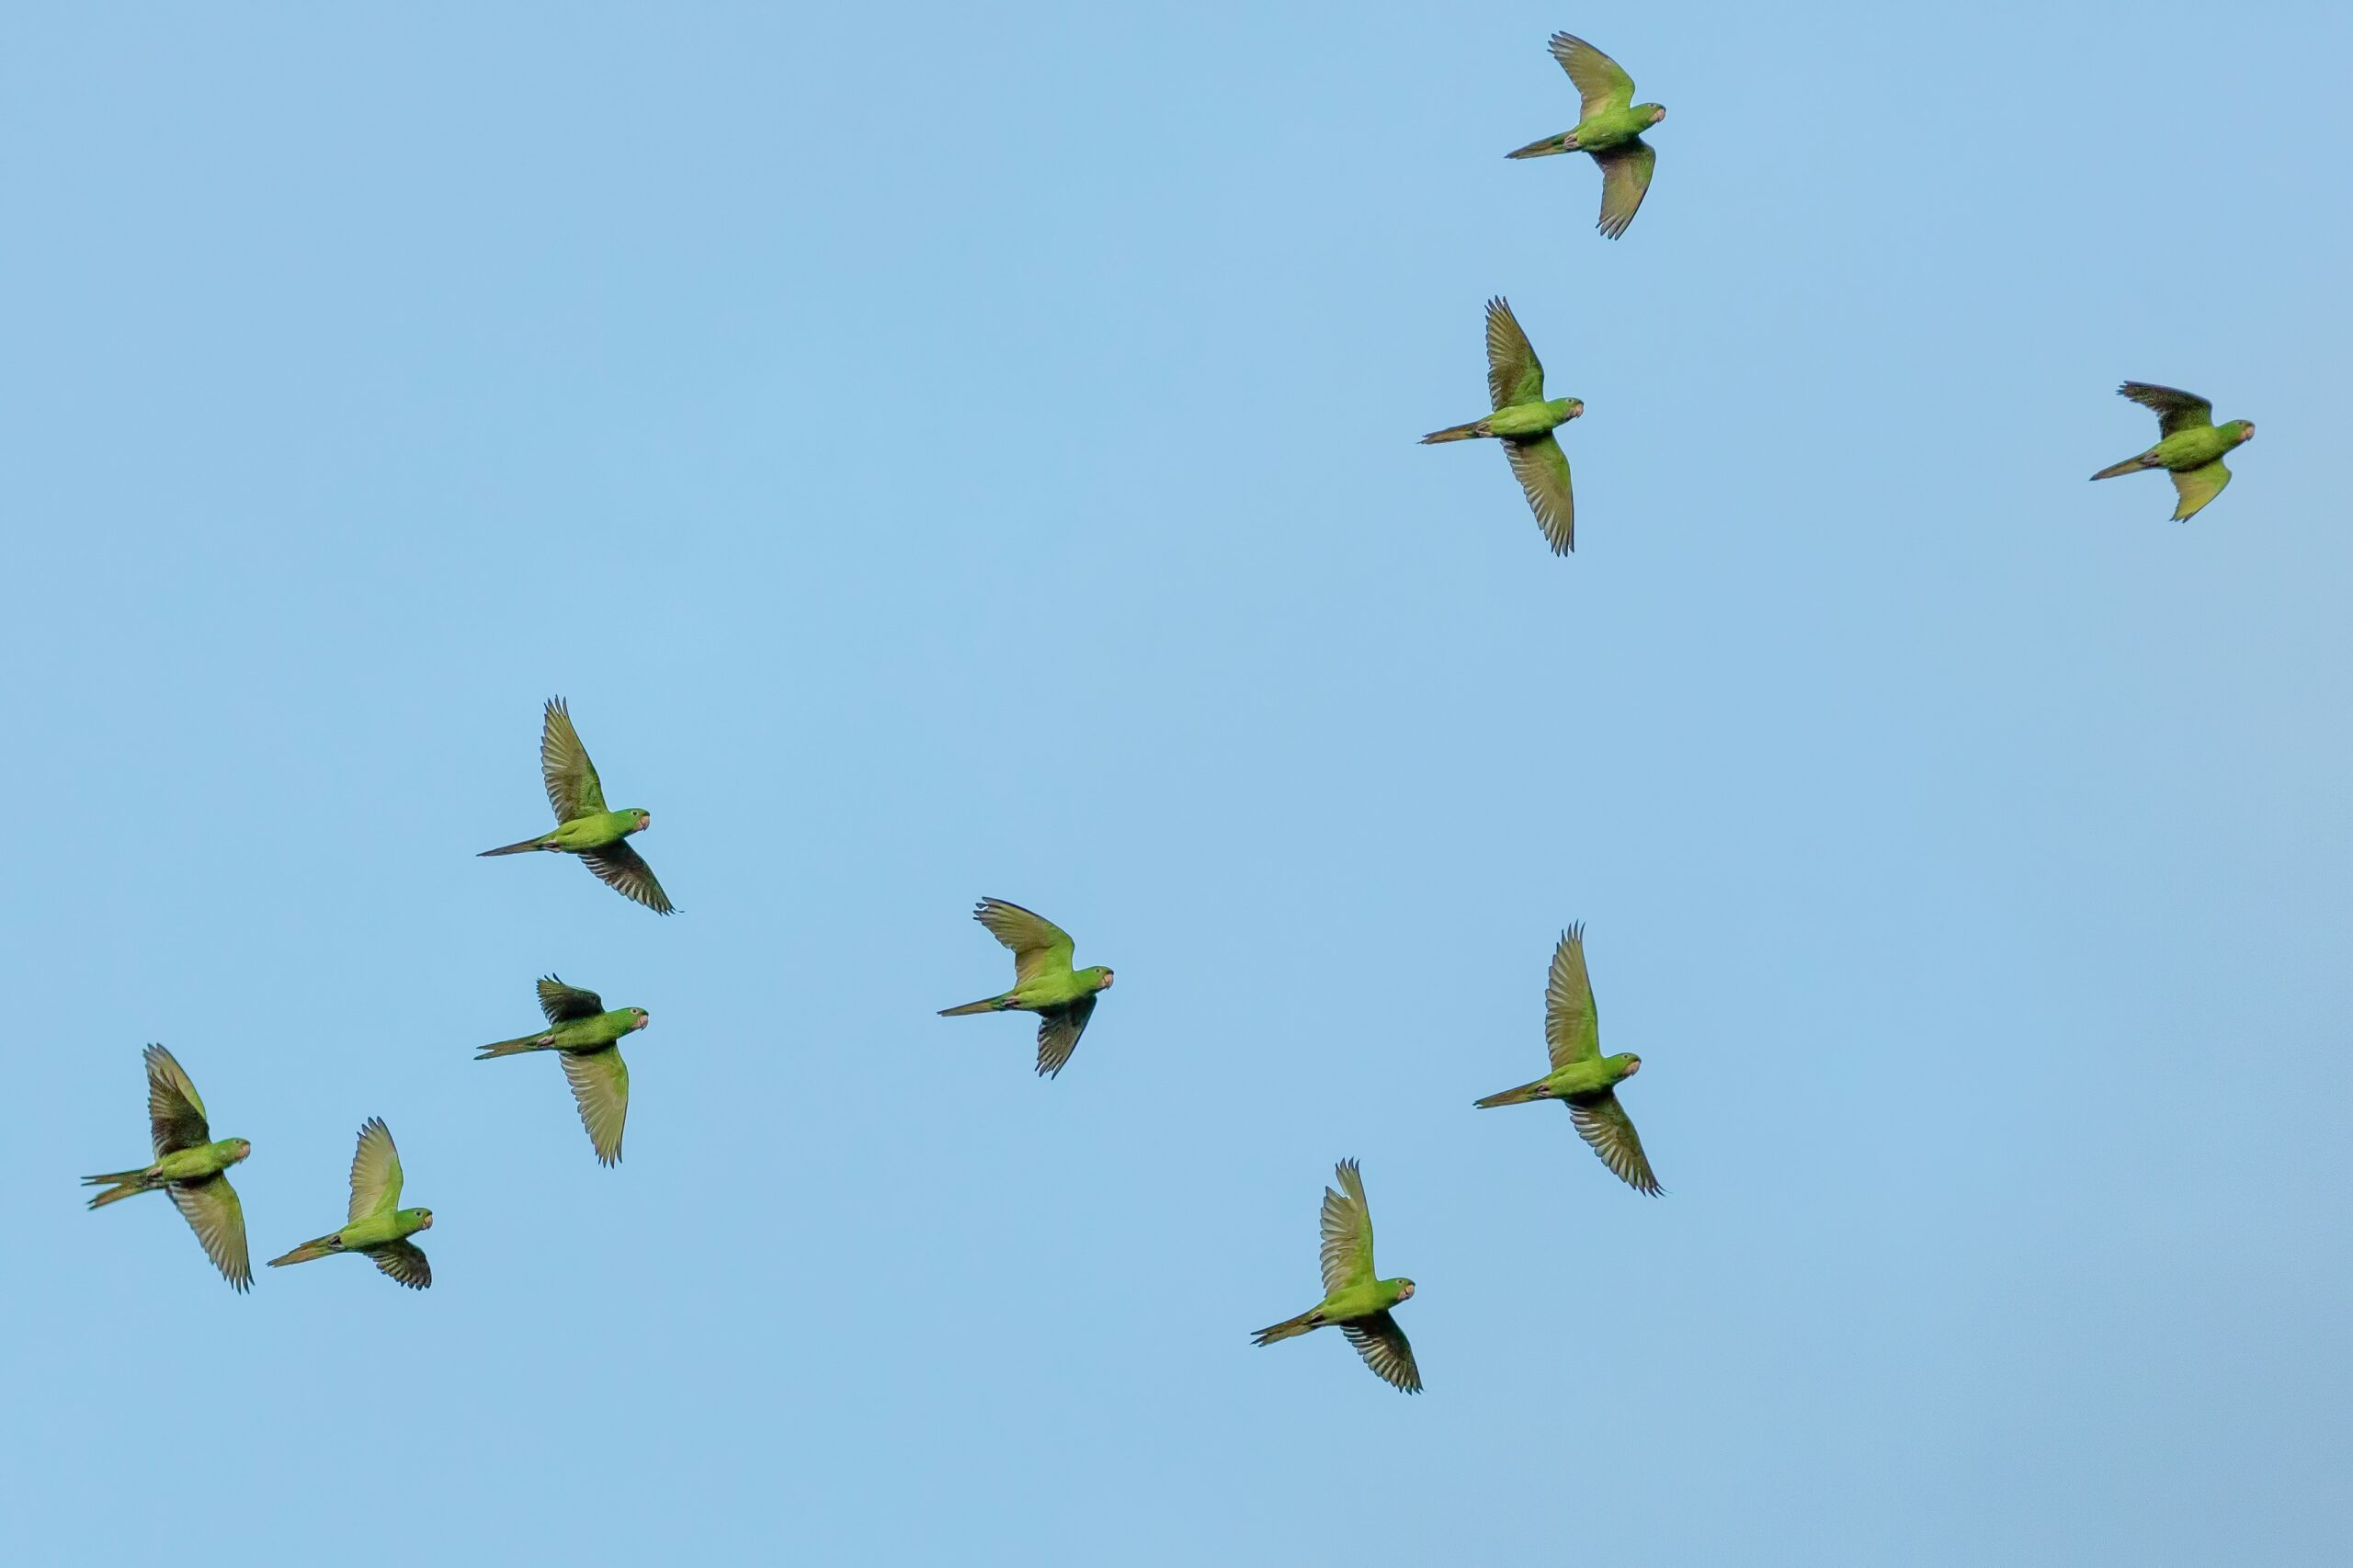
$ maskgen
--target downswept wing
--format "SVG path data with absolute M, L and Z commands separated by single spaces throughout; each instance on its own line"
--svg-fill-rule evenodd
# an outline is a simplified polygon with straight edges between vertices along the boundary
M 1486 319 L 1486 344 L 1491 405 L 1495 409 L 1543 401 L 1543 367 L 1506 301 L 1498 296 L 1488 302 Z
M 1614 60 L 1583 40 L 1564 31 L 1553 35 L 1547 47 L 1580 93 L 1580 119 L 1589 119 L 1603 109 L 1631 107 L 1635 89 L 1633 80 Z
M 370 1118 L 361 1128 L 350 1171 L 351 1194 L 347 1223 L 395 1210 L 404 1179 L 397 1151 L 385 1122 L 380 1118 Z
M 2177 493 L 2178 502 L 2172 520 L 2185 521 L 2214 499 L 2231 481 L 2231 472 L 2220 459 L 2195 470 L 2171 472 L 2170 476 Z
M 1368 1317 L 1342 1323 L 1342 1331 L 1370 1369 L 1393 1386 L 1410 1394 L 1422 1392 L 1422 1383 L 1408 1339 L 1390 1312 L 1384 1310 Z
M 577 858 L 605 884 L 659 914 L 673 914 L 674 907 L 643 858 L 625 842 L 618 842 L 581 853 Z
M 1327 1296 L 1347 1287 L 1370 1283 L 1376 1278 L 1373 1258 L 1373 1233 L 1358 1162 L 1352 1159 L 1341 1161 L 1335 1171 L 1341 1190 L 1326 1187 L 1321 1211 L 1320 1268 Z
M 2211 402 L 2184 391 L 2156 384 L 2127 381 L 2120 385 L 2119 394 L 2154 412 L 2160 419 L 2161 437 L 2172 436 L 2181 431 L 2212 426 Z
M 550 974 L 537 982 L 538 997 L 544 1015 L 551 1025 L 574 1019 L 595 1017 L 605 1011 L 600 996 L 592 991 L 568 986 L 557 977 Z
M 1501 444 L 1543 534 L 1556 556 L 1574 551 L 1574 501 L 1570 468 L 1564 450 L 1552 434 L 1525 440 L 1506 438 Z
M 1043 975 L 1070 973 L 1074 948 L 1074 939 L 1058 926 L 1029 910 L 996 898 L 983 898 L 975 907 L 974 917 L 1016 956 L 1017 990 Z
M 210 1142 L 209 1124 L 202 1102 L 191 1080 L 169 1051 L 159 1044 L 150 1044 L 143 1053 L 149 1083 L 149 1108 L 153 1152 L 157 1158 L 180 1150 L 200 1146 Z
M 555 698 L 546 703 L 541 752 L 543 779 L 548 798 L 559 824 L 608 810 L 598 776 L 574 726 L 564 699 Z
M 1637 1190 L 1652 1197 L 1662 1192 L 1631 1119 L 1614 1092 L 1606 1091 L 1591 1099 L 1573 1099 L 1567 1103 L 1577 1132 L 1616 1176 Z
M 383 1274 L 403 1285 L 415 1290 L 424 1290 L 431 1285 L 431 1271 L 426 1254 L 411 1242 L 404 1239 L 369 1249 L 367 1254 Z
M 1054 1078 L 1067 1062 L 1086 1027 L 1098 1000 L 1094 994 L 1078 998 L 1066 1006 L 1041 1013 L 1038 1035 L 1038 1074 Z
M 1606 237 L 1616 239 L 1623 234 L 1645 199 L 1654 170 L 1656 153 L 1649 143 L 1639 139 L 1591 154 L 1603 175 L 1603 187 L 1597 229 Z
M 1562 936 L 1552 960 L 1547 985 L 1545 1030 L 1552 1070 L 1556 1071 L 1573 1062 L 1597 1058 L 1600 1054 L 1596 1011 L 1582 946 L 1582 923 L 1572 925 Z
M 592 1051 L 563 1051 L 559 1053 L 583 1123 L 600 1164 L 611 1165 L 620 1161 L 629 1092 L 629 1071 L 617 1047 L 608 1047 Z
M 215 1266 L 234 1289 L 242 1292 L 250 1289 L 252 1276 L 245 1229 L 240 1199 L 225 1176 L 217 1175 L 198 1182 L 171 1184 L 168 1189 L 175 1204 Z

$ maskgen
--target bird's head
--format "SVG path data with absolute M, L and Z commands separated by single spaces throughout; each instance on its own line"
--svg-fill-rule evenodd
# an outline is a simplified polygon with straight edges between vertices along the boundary
M 1101 991 L 1109 989 L 1113 983 L 1114 974 L 1110 968 L 1103 966 L 1096 966 L 1093 971 L 1096 990 Z
M 415 1222 L 415 1228 L 420 1231 L 432 1228 L 434 1218 L 431 1210 L 423 1209 L 409 1211 Z
M 230 1140 L 231 1149 L 231 1157 L 233 1162 L 242 1162 L 247 1158 L 251 1152 L 250 1141 L 241 1138 Z
M 2252 422 L 2241 420 L 2233 422 L 2233 438 L 2235 443 L 2243 443 L 2253 437 L 2256 432 L 2256 426 Z
M 1401 1278 L 1398 1282 L 1400 1301 L 1412 1298 L 1415 1292 L 1415 1283 L 1409 1278 Z
M 642 832 L 651 826 L 651 812 L 639 808 L 631 812 L 634 824 L 630 828 L 631 833 Z
M 650 1015 L 647 1010 L 641 1007 L 633 1007 L 630 1009 L 631 1016 L 630 1028 L 632 1031 L 644 1028 L 650 1022 Z
M 1622 1066 L 1620 1074 L 1621 1078 L 1630 1078 L 1638 1073 L 1642 1065 L 1641 1057 L 1630 1053 L 1621 1057 Z
M 1654 125 L 1664 120 L 1666 115 L 1666 110 L 1664 105 L 1654 103 L 1645 106 L 1648 112 L 1648 123 Z
M 1581 399 L 1572 397 L 1558 400 L 1558 403 L 1563 422 L 1575 419 L 1581 416 L 1585 411 L 1585 405 Z

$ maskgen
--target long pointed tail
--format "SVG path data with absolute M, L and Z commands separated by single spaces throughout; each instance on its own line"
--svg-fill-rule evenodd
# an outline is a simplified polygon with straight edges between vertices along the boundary
M 268 1266 L 273 1267 L 309 1261 L 332 1255 L 339 1250 L 339 1233 L 326 1235 L 305 1243 L 286 1254 L 268 1261 Z
M 110 1189 L 90 1198 L 87 1207 L 93 1210 L 150 1189 L 146 1170 L 142 1169 L 91 1176 L 83 1178 L 84 1185 L 111 1185 Z
M 1505 154 L 1509 159 L 1523 159 L 1560 153 L 1575 150 L 1574 136 L 1573 131 L 1540 140 Z
M 1490 433 L 1483 419 L 1430 433 L 1421 438 L 1420 444 L 1437 444 L 1488 437 Z
M 542 848 L 546 843 L 544 835 L 477 853 L 479 858 L 504 856 Z
M 2142 471 L 2155 465 L 2145 453 L 2109 466 L 2090 476 L 2094 482 Z
M 1474 1101 L 1474 1108 L 1484 1108 L 1525 1103 L 1550 1097 L 1546 1080 L 1540 1079 Z
M 547 1033 L 489 1043 L 479 1048 L 475 1060 L 483 1060 L 551 1048 Z
M 1252 1336 L 1253 1345 L 1262 1346 L 1306 1334 L 1324 1324 L 1321 1307 L 1284 1322 L 1257 1331 Z
M 1009 1004 L 1011 994 L 1007 993 L 1000 995 L 939 1010 L 939 1016 L 945 1017 L 964 1016 L 1004 1010 Z

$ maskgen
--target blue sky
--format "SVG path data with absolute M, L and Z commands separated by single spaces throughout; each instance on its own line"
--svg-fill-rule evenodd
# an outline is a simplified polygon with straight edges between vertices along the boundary
M 2347 17 L 2340 7 L 1646 8 L 1604 13 L 1507 6 L 789 10 L 782 6 L 17 7 L 0 50 L 7 516 L 12 1136 L 0 1556 L 135 1564 L 193 1542 L 252 1562 L 2330 1562 L 2348 1548 L 2347 787 L 2346 585 Z M 142 1157 L 141 1044 L 166 1041 L 254 1157 L 237 1173 L 258 1258 L 333 1224 L 358 1124 L 386 1116 L 434 1228 L 427 1295 L 335 1261 L 224 1290 L 163 1199 L 85 1214 L 73 1178 Z M 1543 966 L 1565 923 L 1585 920 L 1606 1042 L 1646 1058 L 1627 1096 L 1669 1195 L 1646 1202 L 1613 1181 L 1551 1108 L 1473 1114 L 1469 1101 L 1539 1070 Z M 1552 559 L 1495 452 L 1413 441 L 1482 407 L 1481 302 L 1509 295 L 1578 421 L 1579 554 Z M 1247 1332 L 1313 1303 L 1319 1184 L 1358 1156 L 1430 1392 L 1399 1398 L 1330 1335 L 1256 1351 Z M 1595 237 L 1592 167 L 1499 156 L 1574 118 L 1544 38 L 1586 33 L 1670 106 L 1651 201 L 1622 243 Z M 554 860 L 472 858 L 545 824 L 534 763 L 539 705 L 560 691 L 682 914 L 659 921 Z M 472 1045 L 527 1029 L 544 971 L 645 1007 L 624 1165 L 596 1167 L 551 1062 L 472 1062 Z M 1006 958 L 966 914 L 986 893 L 1046 911 L 1120 978 L 1063 1078 L 1035 1082 L 1024 1022 L 932 1016 L 1005 984 Z M 2123 378 L 2184 384 L 2262 424 L 2228 494 L 2182 528 L 2163 479 L 2084 480 L 2154 437 Z

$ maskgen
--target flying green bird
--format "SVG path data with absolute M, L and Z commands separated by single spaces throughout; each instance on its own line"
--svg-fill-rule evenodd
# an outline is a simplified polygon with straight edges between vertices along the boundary
M 1665 119 L 1666 109 L 1657 103 L 1633 104 L 1634 81 L 1614 60 L 1575 36 L 1562 31 L 1552 36 L 1548 47 L 1581 95 L 1580 120 L 1572 131 L 1532 142 L 1506 154 L 1511 159 L 1524 159 L 1577 151 L 1588 153 L 1601 170 L 1604 183 L 1597 229 L 1613 240 L 1624 233 L 1645 198 L 1654 170 L 1655 150 L 1642 140 L 1641 131 Z
M 1409 1342 L 1392 1316 L 1392 1309 L 1415 1293 L 1415 1282 L 1408 1278 L 1379 1279 L 1374 1263 L 1373 1229 L 1357 1161 L 1342 1160 L 1336 1168 L 1340 1190 L 1325 1187 L 1321 1214 L 1321 1273 L 1326 1294 L 1321 1304 L 1307 1312 L 1255 1333 L 1252 1343 L 1262 1346 L 1302 1335 L 1328 1324 L 1337 1324 L 1373 1372 L 1406 1393 L 1419 1393 L 1423 1386 Z
M 159 1188 L 167 1191 L 219 1271 L 238 1292 L 248 1290 L 252 1281 L 245 1228 L 240 1199 L 223 1173 L 250 1155 L 251 1144 L 243 1138 L 212 1141 L 202 1099 L 186 1073 L 164 1046 L 153 1043 L 144 1049 L 153 1163 L 140 1168 L 85 1177 L 84 1185 L 107 1185 L 110 1188 L 88 1199 L 92 1210 L 136 1194 Z
M 575 855 L 599 880 L 628 897 L 663 915 L 674 913 L 673 906 L 645 861 L 624 840 L 650 826 L 650 812 L 641 809 L 608 810 L 598 776 L 577 734 L 563 699 L 556 697 L 546 704 L 541 747 L 543 784 L 559 825 L 549 834 L 482 852 L 483 858 L 536 850 L 559 851 Z
M 1605 1056 L 1600 1053 L 1594 1002 L 1584 955 L 1581 925 L 1574 925 L 1562 936 L 1552 960 L 1547 987 L 1545 1028 L 1552 1071 L 1543 1078 L 1475 1101 L 1480 1109 L 1552 1098 L 1566 1103 L 1577 1132 L 1616 1175 L 1638 1191 L 1656 1197 L 1661 1191 L 1634 1128 L 1615 1092 L 1616 1086 L 1640 1070 L 1642 1059 L 1630 1053 Z
M 2233 477 L 2222 459 L 2256 434 L 2254 423 L 2241 419 L 2215 426 L 2211 402 L 2191 393 L 2154 384 L 2128 381 L 2120 384 L 2119 394 L 2156 413 L 2160 420 L 2160 442 L 2139 455 L 2110 466 L 2090 476 L 2097 481 L 2150 469 L 2167 470 L 2179 499 L 2172 520 L 2185 521 L 2216 498 Z
M 433 1226 L 434 1217 L 428 1209 L 397 1207 L 404 1179 L 397 1151 L 384 1120 L 373 1117 L 362 1125 L 350 1171 L 351 1194 L 347 1225 L 268 1261 L 270 1267 L 291 1265 L 347 1252 L 367 1256 L 382 1273 L 404 1286 L 421 1290 L 431 1286 L 431 1271 L 426 1254 L 408 1238 Z
M 1574 504 L 1569 463 L 1552 430 L 1585 412 L 1583 401 L 1574 397 L 1545 399 L 1543 367 L 1505 299 L 1490 300 L 1486 316 L 1488 385 L 1494 412 L 1484 418 L 1425 435 L 1421 444 L 1436 444 L 1481 437 L 1498 437 L 1533 512 L 1555 554 L 1566 554 L 1574 550 Z
M 1037 1074 L 1056 1077 L 1072 1054 L 1095 1009 L 1098 994 L 1113 985 L 1113 970 L 1101 965 L 1073 971 L 1074 939 L 1057 926 L 1028 909 L 996 899 L 984 897 L 977 905 L 973 916 L 1016 956 L 1016 987 L 999 995 L 941 1010 L 939 1016 L 949 1017 L 1010 1010 L 1039 1014 Z
M 583 1122 L 599 1162 L 608 1166 L 620 1161 L 629 1092 L 629 1072 L 617 1046 L 621 1038 L 648 1025 L 651 1016 L 640 1006 L 606 1010 L 597 993 L 568 986 L 551 974 L 537 983 L 540 1004 L 551 1028 L 541 1032 L 480 1047 L 476 1061 L 545 1050 L 558 1051 Z

